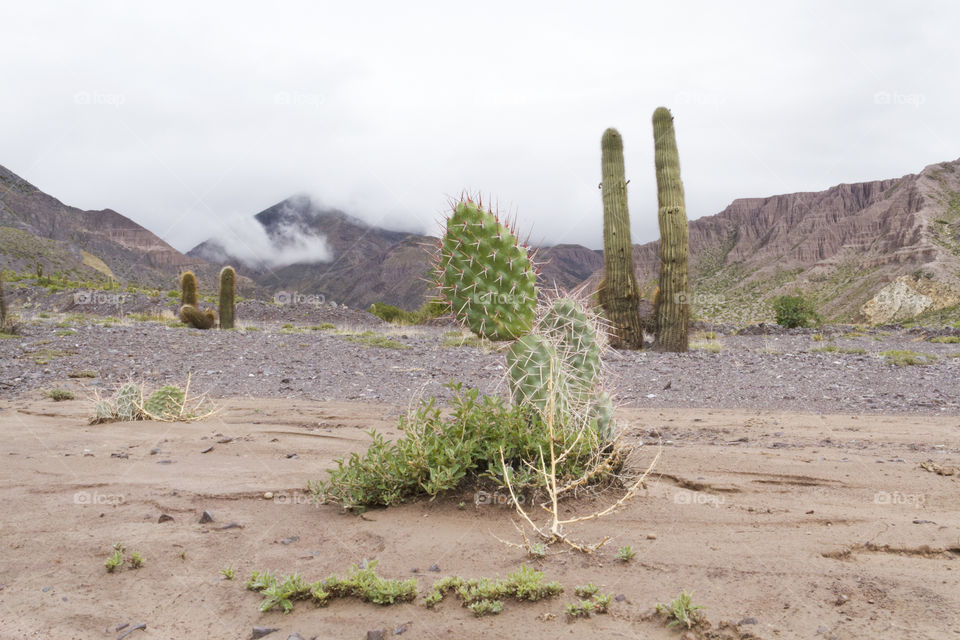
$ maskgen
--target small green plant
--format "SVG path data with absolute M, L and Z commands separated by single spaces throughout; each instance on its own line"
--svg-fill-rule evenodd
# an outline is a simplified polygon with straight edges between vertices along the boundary
M 134 569 L 138 569 L 142 567 L 144 563 L 144 559 L 142 555 L 137 551 L 132 551 L 130 561 L 131 567 Z
M 98 374 L 94 371 L 90 370 L 75 370 L 77 371 L 72 371 L 67 374 L 69 378 L 96 378 Z
M 276 577 L 267 571 L 254 571 L 245 584 L 246 589 L 260 592 L 264 597 L 259 608 L 262 613 L 278 607 L 285 613 L 292 611 L 295 600 L 311 600 L 318 606 L 326 605 L 330 599 L 340 597 L 354 597 L 376 604 L 387 605 L 414 600 L 417 594 L 417 582 L 412 578 L 404 581 L 385 579 L 376 574 L 377 561 L 371 561 L 351 566 L 349 573 L 344 577 L 333 575 L 323 580 L 308 584 L 298 573 L 282 578 Z
M 335 325 L 329 322 L 325 322 L 318 325 L 310 326 L 308 330 L 315 331 L 319 331 L 332 330 L 336 329 Z
M 635 558 L 636 553 L 631 546 L 627 545 L 626 546 L 622 546 L 618 549 L 617 558 L 620 561 L 625 563 L 629 562 Z
M 380 302 L 374 303 L 368 308 L 368 312 L 387 322 L 405 325 L 414 325 L 423 324 L 432 319 L 443 315 L 448 312 L 449 308 L 445 303 L 434 301 L 426 301 L 417 310 L 410 312 L 392 305 Z
M 906 350 L 887 350 L 879 353 L 887 363 L 892 365 L 899 366 L 926 365 L 937 362 L 937 357 L 932 355 Z
M 122 547 L 118 549 L 116 544 L 113 553 L 108 558 L 105 563 L 106 570 L 109 574 L 115 571 L 115 570 L 123 565 L 123 558 Z
M 799 295 L 784 295 L 778 297 L 772 302 L 777 324 L 786 328 L 810 327 L 820 321 L 812 302 Z
M 532 543 L 529 548 L 529 552 L 530 556 L 536 559 L 542 559 L 546 557 L 547 553 L 547 548 L 546 544 L 542 543 Z
M 576 588 L 576 596 L 582 599 L 575 603 L 568 604 L 565 609 L 566 616 L 570 619 L 585 618 L 589 617 L 593 614 L 604 614 L 608 612 L 611 599 L 609 595 L 599 593 L 599 589 L 594 585 L 590 584 Z
M 824 335 L 821 333 L 817 333 L 812 336 L 812 340 L 819 342 L 824 340 Z
M 361 333 L 351 334 L 345 334 L 343 337 L 346 341 L 371 347 L 385 348 L 401 350 L 412 349 L 410 346 L 388 338 L 387 337 L 368 330 Z
M 503 608 L 503 602 L 499 600 L 488 600 L 484 599 L 472 603 L 468 605 L 468 608 L 477 618 L 485 615 L 496 615 L 502 612 Z
M 862 348 L 844 348 L 833 344 L 829 344 L 822 347 L 814 348 L 810 350 L 813 354 L 814 352 L 827 353 L 836 353 L 858 355 L 862 355 L 868 352 Z
M 75 399 L 74 393 L 60 388 L 55 388 L 46 391 L 44 395 L 55 401 L 62 401 Z
M 447 593 L 453 592 L 462 603 L 473 611 L 476 616 L 501 613 L 504 598 L 510 598 L 520 601 L 536 601 L 557 596 L 564 590 L 557 581 L 545 582 L 543 573 L 522 565 L 520 569 L 507 575 L 506 579 L 498 580 L 483 578 L 466 580 L 458 576 L 448 576 L 436 581 L 424 602 L 425 606 L 432 608 L 441 602 Z
M 576 586 L 574 590 L 575 595 L 580 598 L 590 598 L 599 592 L 599 587 L 591 583 L 587 583 L 589 584 Z
M 938 336 L 932 338 L 928 341 L 932 343 L 945 344 L 955 344 L 960 343 L 960 336 L 954 336 Z
M 705 608 L 700 605 L 693 605 L 692 600 L 693 593 L 683 590 L 679 596 L 672 601 L 669 605 L 661 604 L 656 605 L 657 612 L 667 617 L 667 626 L 684 625 L 688 630 L 700 622 L 702 615 L 699 610 Z
M 224 579 L 229 580 L 233 580 L 235 577 L 235 569 L 231 564 L 226 567 L 221 569 L 220 572 Z

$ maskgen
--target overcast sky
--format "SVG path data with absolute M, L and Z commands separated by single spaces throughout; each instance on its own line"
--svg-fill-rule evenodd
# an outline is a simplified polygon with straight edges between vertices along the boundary
M 838 183 L 896 177 L 960 156 L 959 5 L 951 2 L 618 2 L 172 2 L 3 2 L 0 27 L 0 163 L 67 204 L 87 209 L 115 208 L 183 250 L 295 193 L 306 192 L 321 202 L 387 227 L 434 232 L 449 198 L 466 189 L 497 200 L 536 241 L 601 246 L 600 139 L 605 127 L 617 126 L 624 138 L 633 237 L 637 243 L 657 238 L 651 114 L 660 104 L 673 110 L 690 219 L 718 213 L 735 198 L 824 189 Z

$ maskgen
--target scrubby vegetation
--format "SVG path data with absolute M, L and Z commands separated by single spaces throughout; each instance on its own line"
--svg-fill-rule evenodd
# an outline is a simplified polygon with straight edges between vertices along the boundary
M 374 303 L 368 308 L 368 312 L 388 322 L 404 325 L 418 325 L 448 313 L 449 307 L 445 303 L 434 301 L 426 301 L 416 310 L 411 312 L 390 304 L 379 302 Z
M 812 327 L 820 321 L 812 302 L 808 300 L 798 293 L 797 295 L 784 295 L 778 297 L 772 302 L 777 324 L 786 328 Z

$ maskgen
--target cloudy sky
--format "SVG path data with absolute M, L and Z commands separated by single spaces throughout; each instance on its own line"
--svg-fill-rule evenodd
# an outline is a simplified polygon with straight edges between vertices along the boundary
M 823 189 L 835 184 L 899 176 L 960 155 L 959 5 L 949 2 L 674 2 L 447 2 L 4 2 L 0 41 L 0 163 L 66 203 L 86 209 L 114 208 L 184 250 L 294 193 L 307 192 L 321 202 L 390 228 L 433 231 L 450 198 L 467 189 L 498 201 L 536 241 L 601 246 L 600 139 L 605 127 L 616 126 L 623 135 L 634 241 L 657 238 L 651 114 L 661 104 L 673 110 L 690 219 L 719 212 L 734 198 Z

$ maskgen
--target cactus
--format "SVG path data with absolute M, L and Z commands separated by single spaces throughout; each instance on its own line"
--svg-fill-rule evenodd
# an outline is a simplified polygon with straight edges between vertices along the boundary
M 601 438 L 605 441 L 610 441 L 614 439 L 616 435 L 616 426 L 614 418 L 614 410 L 612 401 L 610 396 L 607 392 L 602 392 L 595 397 L 591 407 L 591 418 L 595 420 L 598 432 Z
M 560 297 L 551 302 L 537 324 L 536 332 L 549 338 L 555 344 L 558 355 L 568 373 L 570 400 L 575 403 L 585 403 L 594 392 L 600 382 L 601 374 L 602 333 L 599 328 L 596 317 L 591 314 L 577 301 L 568 297 Z
M 436 274 L 441 294 L 450 305 L 455 317 L 476 334 L 494 341 L 513 340 L 529 331 L 534 323 L 536 308 L 536 274 L 527 247 L 519 242 L 514 233 L 493 214 L 467 198 L 458 203 L 446 224 L 446 232 L 441 242 Z
M 232 329 L 234 326 L 235 304 L 235 293 L 236 271 L 230 266 L 225 266 L 220 273 L 219 304 L 220 329 Z
M 115 408 L 115 416 L 120 420 L 136 420 L 140 418 L 141 408 L 143 401 L 141 388 L 131 383 L 128 383 L 121 386 L 115 395 L 113 401 Z
M 143 409 L 146 414 L 152 418 L 163 420 L 173 420 L 178 419 L 181 415 L 184 407 L 185 397 L 184 391 L 178 387 L 173 385 L 167 385 L 153 392 L 149 397 L 144 405 Z
M 195 307 L 198 305 L 198 290 L 196 276 L 192 271 L 185 271 L 180 278 L 181 289 L 182 293 L 181 298 L 181 306 L 188 305 Z
M 640 297 L 633 264 L 632 246 L 624 165 L 622 137 L 616 129 L 610 128 L 604 132 L 602 139 L 602 184 L 605 275 L 598 289 L 599 302 L 612 326 L 611 344 L 616 348 L 639 349 L 643 344 L 643 334 L 638 308 Z
M 658 217 L 660 232 L 659 254 L 660 258 L 659 291 L 657 310 L 657 346 L 664 351 L 681 352 L 688 351 L 688 334 L 690 311 L 688 297 L 688 228 L 678 154 L 672 116 L 668 109 L 659 106 L 653 114 L 656 177 L 658 193 Z
M 116 418 L 116 414 L 115 409 L 109 401 L 105 400 L 100 400 L 95 403 L 95 416 L 92 420 L 93 423 L 103 422 L 112 420 Z
M 508 380 L 515 403 L 533 405 L 544 416 L 550 408 L 550 395 L 553 394 L 554 416 L 567 414 L 569 396 L 566 389 L 565 371 L 554 344 L 548 339 L 534 333 L 523 336 L 511 344 L 506 354 Z
M 4 281 L 3 274 L 4 276 L 4 270 L 0 270 L 0 332 L 4 332 L 8 325 L 8 311 L 6 303 Z
M 212 309 L 200 310 L 193 306 L 189 305 L 185 305 L 181 307 L 179 317 L 182 322 L 197 329 L 203 330 L 212 328 L 216 322 L 216 316 Z

